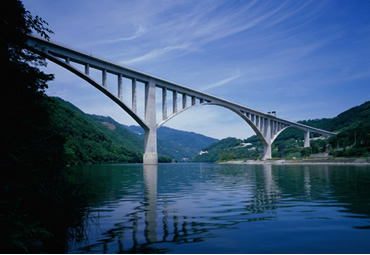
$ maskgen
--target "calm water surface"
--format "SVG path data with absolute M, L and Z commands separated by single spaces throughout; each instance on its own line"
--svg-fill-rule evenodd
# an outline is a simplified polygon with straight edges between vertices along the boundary
M 89 187 L 88 208 L 86 208 L 85 235 L 81 240 L 73 240 L 68 245 L 68 253 L 370 253 L 370 166 L 339 166 L 321 165 L 317 166 L 239 165 L 195 164 L 162 164 L 158 166 L 128 165 L 104 165 L 79 167 L 79 179 L 86 181 Z

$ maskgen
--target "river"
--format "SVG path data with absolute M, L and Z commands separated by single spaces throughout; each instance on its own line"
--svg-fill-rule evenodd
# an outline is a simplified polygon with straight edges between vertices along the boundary
M 88 205 L 85 209 L 84 231 L 82 236 L 69 241 L 67 253 L 269 253 L 370 253 L 370 166 L 302 165 L 223 165 L 200 163 L 178 164 L 160 164 L 156 166 L 145 166 L 138 164 L 123 164 L 80 166 L 73 169 L 77 174 L 76 178 L 85 182 L 88 190 Z

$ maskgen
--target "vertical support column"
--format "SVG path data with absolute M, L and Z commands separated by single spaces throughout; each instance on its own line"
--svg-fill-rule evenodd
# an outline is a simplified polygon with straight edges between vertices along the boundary
M 118 97 L 121 101 L 122 99 L 122 74 L 119 74 L 118 77 Z
M 177 113 L 177 91 L 173 91 L 173 113 Z
M 194 96 L 192 96 L 192 106 L 196 104 L 196 97 Z
M 187 95 L 184 93 L 182 96 L 182 109 L 185 109 L 187 105 Z
M 304 148 L 310 147 L 310 133 L 308 129 L 305 133 L 304 144 Z
M 151 165 L 158 164 L 157 143 L 157 136 L 156 113 L 156 87 L 154 81 L 150 80 L 145 86 L 145 122 L 149 128 L 149 130 L 145 130 L 145 139 L 144 150 L 143 163 L 147 165 Z
M 265 140 L 263 144 L 264 144 L 264 151 L 263 160 L 270 159 L 272 158 L 271 145 L 272 145 L 271 140 L 271 119 L 267 118 L 266 117 L 265 125 L 265 129 L 264 136 Z
M 274 133 L 273 131 L 274 137 L 278 132 L 277 128 L 278 122 L 276 121 L 274 121 Z
M 274 126 L 275 122 L 272 120 L 270 120 L 270 128 L 271 132 L 270 133 L 270 137 L 273 138 L 275 134 L 274 131 Z
M 89 63 L 85 64 L 85 74 L 88 75 L 89 75 L 89 64 L 87 64 Z
M 136 79 L 134 79 L 136 78 L 132 79 L 132 110 L 136 115 L 137 111 L 137 94 L 136 83 Z
M 70 58 L 68 56 L 66 59 L 66 63 L 69 64 L 70 64 Z
M 162 118 L 163 120 L 167 119 L 167 88 L 162 88 Z
M 260 130 L 262 133 L 264 129 L 265 119 L 264 117 L 261 117 L 260 124 Z
M 105 68 L 102 72 L 102 86 L 105 88 L 107 88 L 107 71 Z

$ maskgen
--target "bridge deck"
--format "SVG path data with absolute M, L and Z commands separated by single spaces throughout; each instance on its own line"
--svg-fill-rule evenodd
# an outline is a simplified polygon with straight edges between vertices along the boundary
M 217 105 L 228 109 L 234 112 L 247 122 L 256 133 L 265 146 L 264 159 L 271 158 L 271 145 L 278 135 L 285 129 L 289 127 L 299 128 L 305 132 L 305 141 L 304 146 L 309 148 L 310 132 L 314 132 L 326 136 L 336 135 L 335 133 L 282 119 L 270 114 L 261 112 L 233 102 L 163 79 L 149 74 L 116 64 L 111 62 L 71 48 L 33 36 L 29 36 L 27 42 L 30 49 L 69 70 L 94 86 L 114 101 L 130 115 L 137 123 L 143 127 L 146 133 L 145 146 L 144 163 L 153 164 L 157 164 L 157 157 L 156 130 L 167 121 L 184 111 L 196 105 Z M 137 103 L 137 99 L 136 82 L 140 82 L 145 84 L 145 121 L 138 115 L 136 107 Z M 126 105 L 122 99 L 122 78 L 126 78 L 132 80 L 132 106 Z M 110 73 L 118 77 L 118 95 L 113 95 L 107 88 L 107 73 Z M 162 119 L 158 124 L 156 120 L 156 88 L 162 89 Z M 102 79 L 101 84 L 90 77 L 90 67 L 102 72 Z M 172 92 L 173 114 L 167 115 L 167 95 L 168 91 Z M 84 73 L 77 69 L 72 63 L 76 63 L 85 66 Z M 178 95 L 182 95 L 182 108 L 178 109 Z M 188 97 L 192 98 L 189 105 L 187 101 Z
M 328 136 L 335 135 L 335 133 L 294 122 L 288 120 L 282 119 L 270 114 L 261 112 L 233 102 L 193 89 L 174 82 L 169 81 L 131 68 L 116 64 L 107 60 L 80 51 L 57 43 L 48 41 L 34 36 L 28 36 L 28 45 L 33 48 L 37 49 L 41 52 L 45 52 L 47 58 L 51 55 L 69 61 L 84 65 L 88 64 L 92 68 L 117 75 L 121 75 L 126 78 L 135 80 L 144 83 L 152 81 L 157 85 L 155 87 L 164 88 L 170 91 L 175 91 L 179 94 L 185 95 L 199 99 L 204 102 L 223 106 L 227 106 L 241 112 L 247 116 L 253 115 L 262 118 L 267 118 L 286 125 L 295 127 L 312 132 L 316 132 L 320 134 Z

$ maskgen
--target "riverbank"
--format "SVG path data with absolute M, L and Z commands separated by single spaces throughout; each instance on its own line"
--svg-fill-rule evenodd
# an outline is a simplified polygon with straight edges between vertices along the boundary
M 308 158 L 306 159 L 281 159 L 259 160 L 233 160 L 225 162 L 220 162 L 217 164 L 240 164 L 261 165 L 261 164 L 268 165 L 295 165 L 299 164 L 308 165 L 360 165 L 370 165 L 370 158 Z

